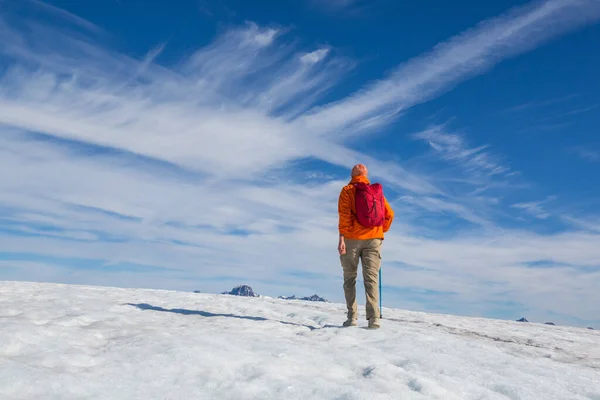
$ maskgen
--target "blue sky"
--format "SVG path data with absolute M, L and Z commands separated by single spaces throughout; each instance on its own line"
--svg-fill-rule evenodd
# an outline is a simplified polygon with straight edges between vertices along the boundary
M 319 294 L 333 301 L 343 301 L 337 246 L 337 197 L 355 162 L 368 164 L 372 180 L 382 182 L 397 217 L 384 245 L 385 306 L 464 315 L 588 325 L 600 325 L 600 225 L 598 173 L 600 169 L 600 52 L 600 2 L 593 0 L 415 2 L 342 0 L 319 2 L 313 0 L 277 1 L 190 0 L 177 3 L 91 0 L 85 1 L 0 1 L 0 279 L 220 292 L 240 283 L 250 283 L 257 292 L 270 296 Z

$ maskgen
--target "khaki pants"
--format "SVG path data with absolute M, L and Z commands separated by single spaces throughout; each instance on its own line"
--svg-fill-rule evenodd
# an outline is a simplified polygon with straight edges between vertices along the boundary
M 344 281 L 343 286 L 348 312 L 348 318 L 357 319 L 356 282 L 359 259 L 362 263 L 362 268 L 366 299 L 366 319 L 380 318 L 378 284 L 381 261 L 381 253 L 382 239 L 356 240 L 346 239 L 346 253 L 340 256 L 340 259 L 343 270 L 343 277 Z

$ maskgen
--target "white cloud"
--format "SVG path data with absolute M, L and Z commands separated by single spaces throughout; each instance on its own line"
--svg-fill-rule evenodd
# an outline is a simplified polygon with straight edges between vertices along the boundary
M 526 111 L 532 109 L 541 108 L 551 106 L 553 106 L 557 104 L 561 104 L 578 97 L 577 93 L 564 96 L 558 97 L 545 100 L 541 100 L 531 101 L 514 106 L 513 106 L 501 111 L 505 113 L 508 112 L 517 112 Z
M 97 34 L 103 34 L 105 31 L 96 25 L 84 19 L 65 10 L 39 0 L 22 0 L 22 4 L 26 6 L 30 10 L 37 8 L 41 9 L 47 13 L 55 16 L 87 30 L 88 31 Z
M 425 141 L 445 160 L 450 162 L 457 163 L 471 172 L 478 173 L 483 173 L 490 176 L 497 175 L 505 175 L 511 172 L 509 168 L 501 164 L 486 150 L 489 146 L 469 147 L 464 137 L 457 134 L 446 133 L 442 127 L 435 127 L 413 135 L 414 138 Z
M 361 0 L 329 0 L 325 1 L 321 0 L 308 0 L 313 6 L 329 11 L 335 11 L 337 12 L 345 10 L 354 6 L 361 2 Z
M 592 149 L 581 147 L 576 147 L 578 148 L 574 149 L 575 153 L 584 160 L 591 162 L 600 162 L 600 151 L 596 151 Z
M 382 122 L 392 121 L 397 112 L 443 92 L 475 72 L 597 17 L 598 3 L 550 1 L 485 24 L 438 47 L 430 54 L 402 65 L 392 77 L 337 103 L 312 109 L 353 65 L 327 49 L 299 50 L 285 43 L 285 29 L 250 24 L 224 32 L 211 43 L 171 66 L 157 63 L 164 45 L 156 47 L 141 61 L 114 52 L 83 34 L 72 35 L 31 20 L 26 33 L 0 17 L 0 53 L 10 62 L 0 75 L 0 220 L 14 232 L 1 234 L 0 251 L 105 260 L 111 263 L 127 262 L 182 270 L 197 279 L 238 278 L 289 288 L 288 271 L 297 270 L 325 275 L 309 284 L 325 296 L 339 300 L 339 261 L 335 252 L 337 196 L 347 177 L 303 182 L 277 176 L 296 161 L 309 159 L 347 168 L 364 161 L 377 178 L 404 196 L 404 202 L 419 206 L 399 214 L 385 247 L 385 262 L 400 262 L 425 269 L 409 272 L 394 268 L 386 269 L 386 285 L 455 291 L 473 303 L 500 298 L 505 290 L 521 302 L 546 311 L 550 288 L 560 287 L 556 309 L 589 319 L 595 316 L 589 307 L 575 309 L 575 298 L 584 298 L 597 305 L 599 277 L 580 268 L 598 266 L 597 233 L 546 236 L 490 229 L 491 218 L 438 185 L 432 177 L 349 148 L 346 131 L 365 134 Z M 501 166 L 482 149 L 469 147 L 462 137 L 438 134 L 429 138 L 447 158 L 490 174 Z M 414 233 L 419 228 L 405 222 L 424 213 L 429 216 L 450 213 L 475 224 L 479 236 L 457 233 L 446 239 L 428 239 Z M 545 258 L 571 266 L 536 272 L 524 264 Z M 51 269 L 44 269 L 44 276 L 66 276 Z M 481 283 L 493 280 L 500 283 L 491 290 Z M 32 265 L 18 264 L 23 277 Z M 306 176 L 321 171 L 306 169 Z
M 327 105 L 304 118 L 303 122 L 309 129 L 317 131 L 343 131 L 346 136 L 353 133 L 351 127 L 367 119 L 379 119 L 381 124 L 390 122 L 386 112 L 394 114 L 447 92 L 461 82 L 487 70 L 503 60 L 527 51 L 554 38 L 600 18 L 600 3 L 596 0 L 549 0 L 534 2 L 523 7 L 515 9 L 505 15 L 480 23 L 476 27 L 458 35 L 443 43 L 437 45 L 431 52 L 416 57 L 401 65 L 387 78 L 373 84 L 350 97 L 333 104 Z
M 521 203 L 513 204 L 512 207 L 515 208 L 520 209 L 535 217 L 539 219 L 546 219 L 550 217 L 550 215 L 543 207 L 541 202 L 529 202 L 527 203 Z
M 600 218 L 594 217 L 584 219 L 575 217 L 568 215 L 564 215 L 560 217 L 566 222 L 582 230 L 596 233 L 600 233 Z
M 306 63 L 311 64 L 317 63 L 324 59 L 329 53 L 330 50 L 326 48 L 322 49 L 320 49 L 304 55 L 300 57 L 301 61 Z
M 455 214 L 461 217 L 465 220 L 477 225 L 490 226 L 491 222 L 474 211 L 462 205 L 448 202 L 438 198 L 425 196 L 420 197 L 410 196 L 403 196 L 400 200 L 418 206 L 430 212 Z
M 532 202 L 526 202 L 514 204 L 510 207 L 517 209 L 523 210 L 525 212 L 538 219 L 547 219 L 552 215 L 545 209 L 544 205 L 556 199 L 556 196 L 549 196 L 546 200 L 542 201 Z

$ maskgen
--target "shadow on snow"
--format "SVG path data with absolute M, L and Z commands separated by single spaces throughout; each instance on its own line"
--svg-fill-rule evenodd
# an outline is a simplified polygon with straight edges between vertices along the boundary
M 143 310 L 147 310 L 173 313 L 185 315 L 198 315 L 204 317 L 220 317 L 242 319 L 254 321 L 273 321 L 282 324 L 307 328 L 311 331 L 324 328 L 332 328 L 337 326 L 328 325 L 321 327 L 317 327 L 313 326 L 277 320 L 274 320 L 262 317 L 246 316 L 231 314 L 217 314 L 198 310 L 176 309 L 167 309 L 155 306 L 145 303 L 136 304 L 130 303 L 125 304 Z

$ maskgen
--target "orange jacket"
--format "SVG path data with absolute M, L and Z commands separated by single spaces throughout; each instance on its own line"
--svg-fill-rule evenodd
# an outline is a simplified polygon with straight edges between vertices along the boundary
M 338 227 L 339 233 L 347 239 L 357 239 L 361 240 L 370 239 L 384 239 L 384 234 L 390 229 L 394 216 L 394 212 L 384 197 L 385 207 L 385 222 L 383 227 L 366 228 L 360 225 L 356 219 L 355 214 L 355 188 L 353 184 L 359 182 L 370 184 L 368 178 L 364 176 L 357 176 L 352 178 L 349 184 L 342 188 L 339 198 L 338 205 L 339 222 Z

